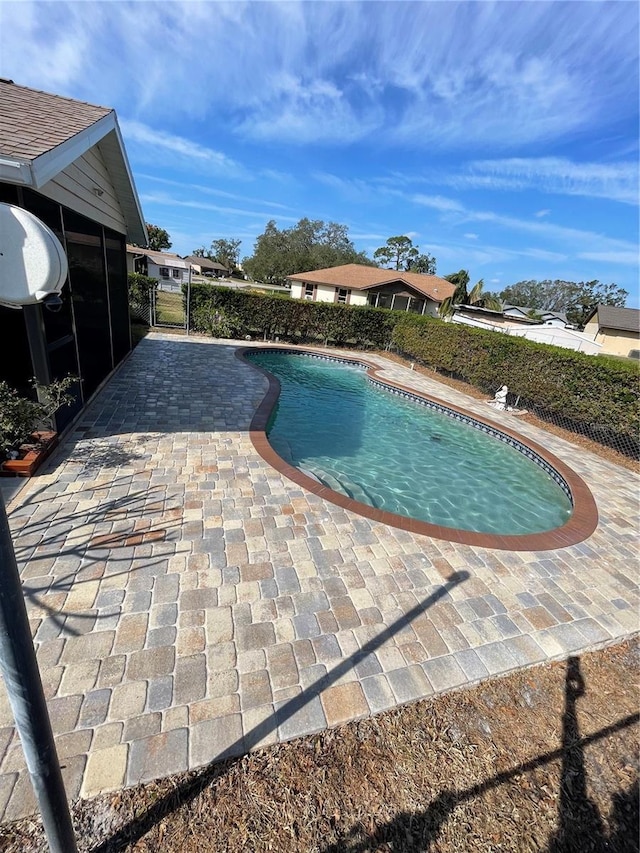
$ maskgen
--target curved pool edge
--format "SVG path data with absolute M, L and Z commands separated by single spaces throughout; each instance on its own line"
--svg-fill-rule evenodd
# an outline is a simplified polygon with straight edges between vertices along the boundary
M 594 532 L 598 524 L 598 513 L 595 500 L 587 484 L 565 463 L 536 442 L 512 430 L 507 426 L 402 384 L 379 376 L 383 369 L 364 358 L 329 353 L 313 348 L 270 345 L 266 347 L 241 347 L 235 350 L 236 357 L 262 374 L 270 382 L 267 391 L 255 412 L 249 428 L 250 438 L 256 451 L 266 462 L 293 482 L 319 497 L 356 514 L 395 528 L 441 540 L 491 549 L 517 551 L 541 551 L 561 549 L 582 542 Z M 561 527 L 540 533 L 509 535 L 483 533 L 442 526 L 385 511 L 360 502 L 332 490 L 288 463 L 271 447 L 266 432 L 268 421 L 280 394 L 280 382 L 270 373 L 246 357 L 246 353 L 267 350 L 296 354 L 309 354 L 365 367 L 368 377 L 383 385 L 442 407 L 485 425 L 491 429 L 502 433 L 530 449 L 558 473 L 569 487 L 573 506 L 572 517 Z

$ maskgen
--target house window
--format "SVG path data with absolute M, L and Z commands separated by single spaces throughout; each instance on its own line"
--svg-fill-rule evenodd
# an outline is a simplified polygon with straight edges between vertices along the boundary
M 336 292 L 336 297 L 335 302 L 342 304 L 348 304 L 349 298 L 351 291 L 350 289 L 342 288 L 338 288 Z
M 304 286 L 304 298 L 308 300 L 313 300 L 315 297 L 315 285 L 307 283 Z
M 174 278 L 179 279 L 181 278 L 181 270 L 177 269 L 173 269 L 172 273 Z
M 169 271 L 167 267 L 160 267 L 159 269 L 159 273 L 162 278 L 169 278 Z

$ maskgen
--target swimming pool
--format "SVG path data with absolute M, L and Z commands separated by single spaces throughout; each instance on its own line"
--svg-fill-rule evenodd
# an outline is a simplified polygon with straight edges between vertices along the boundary
M 567 528 L 575 512 L 572 487 L 554 465 L 509 433 L 437 402 L 397 388 L 370 375 L 364 363 L 293 351 L 264 349 L 245 352 L 251 362 L 278 379 L 265 430 L 271 448 L 283 460 L 321 488 L 359 506 L 382 512 L 390 524 L 389 517 L 417 522 L 449 532 L 454 530 L 471 539 L 476 535 L 520 539 Z

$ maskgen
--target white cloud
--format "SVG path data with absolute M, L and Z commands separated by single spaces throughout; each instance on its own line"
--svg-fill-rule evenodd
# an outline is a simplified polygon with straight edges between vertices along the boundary
M 544 241 L 545 245 L 521 250 L 517 253 L 549 260 L 561 260 L 571 255 L 586 258 L 586 253 L 591 254 L 591 259 L 605 261 L 610 260 L 621 264 L 638 265 L 638 246 L 628 241 L 610 237 L 591 231 L 568 227 L 544 221 L 534 221 L 496 213 L 491 211 L 475 210 L 467 208 L 454 199 L 416 195 L 410 199 L 416 204 L 439 210 L 445 220 L 457 224 L 472 222 L 481 222 L 490 224 L 493 228 L 526 233 Z M 552 252 L 547 245 L 549 241 L 561 244 L 561 253 Z M 598 246 L 601 250 L 594 254 L 592 250 L 592 246 Z
M 258 217 L 263 217 L 272 216 L 272 214 L 258 211 L 239 208 L 222 206 L 200 201 L 180 199 L 159 193 L 144 193 L 139 196 L 141 201 L 146 204 L 152 204 L 167 207 L 174 208 L 178 207 L 199 210 L 209 211 L 231 215 Z M 278 220 L 293 222 L 297 222 L 299 217 L 277 214 Z
M 542 218 L 547 216 L 550 215 L 551 211 L 550 209 L 542 209 L 533 214 L 538 218 Z
M 174 135 L 160 129 L 153 128 L 140 122 L 126 119 L 119 120 L 127 148 L 131 147 L 134 156 L 144 154 L 147 161 L 156 162 L 158 149 L 169 153 L 177 161 L 188 161 L 190 167 L 200 165 L 217 173 L 235 177 L 248 176 L 246 170 L 238 163 L 223 153 L 194 142 L 181 136 Z M 137 143 L 139 147 L 135 147 L 130 143 Z
M 607 199 L 629 204 L 640 203 L 639 186 L 639 170 L 637 160 L 612 163 L 574 162 L 564 158 L 547 157 L 543 158 L 516 158 L 472 161 L 463 171 L 444 178 L 442 182 L 459 189 L 516 190 L 534 189 L 551 194 L 575 195 Z M 551 211 L 547 209 L 535 213 L 539 217 L 548 215 Z M 432 178 L 437 181 L 437 175 Z
M 469 232 L 463 235 L 466 239 L 475 240 L 479 239 L 479 235 L 475 233 Z
M 413 195 L 412 201 L 417 204 L 435 209 L 445 213 L 456 213 L 465 214 L 465 208 L 461 203 L 453 199 L 440 196 L 432 196 L 421 194 Z
M 262 205 L 275 208 L 278 210 L 290 210 L 289 206 L 284 204 L 266 199 L 251 197 L 228 191 L 219 189 L 214 187 L 174 180 L 155 175 L 144 173 L 137 173 L 137 179 L 139 183 L 141 179 L 149 182 L 162 184 L 180 188 L 184 191 L 189 191 L 194 190 L 198 193 L 239 201 Z
M 629 81 L 637 80 L 637 10 L 632 3 L 424 3 L 190 2 L 32 3 L 0 2 L 4 38 L 0 72 L 23 83 L 117 106 L 119 113 L 161 129 L 169 121 L 174 131 L 182 121 L 234 129 L 240 137 L 292 143 L 343 145 L 371 138 L 380 146 L 408 143 L 419 148 L 484 147 L 488 150 L 563 138 L 634 119 L 637 104 L 636 89 Z
M 637 251 L 609 251 L 607 252 L 582 252 L 578 254 L 578 258 L 589 260 L 626 265 L 637 265 L 639 256 Z

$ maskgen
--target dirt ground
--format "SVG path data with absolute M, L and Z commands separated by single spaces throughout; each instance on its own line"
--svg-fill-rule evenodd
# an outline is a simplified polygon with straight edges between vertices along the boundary
M 424 851 L 477 853 L 511 851 L 546 851 L 550 853 L 631 853 L 638 850 L 638 669 L 640 649 L 637 639 L 561 662 L 543 665 L 461 691 L 428 700 L 197 771 L 75 803 L 73 813 L 81 853 L 209 853 L 227 851 L 297 851 L 325 853 L 372 853 L 376 851 Z M 28 853 L 47 850 L 38 820 L 0 825 L 0 851 Z

